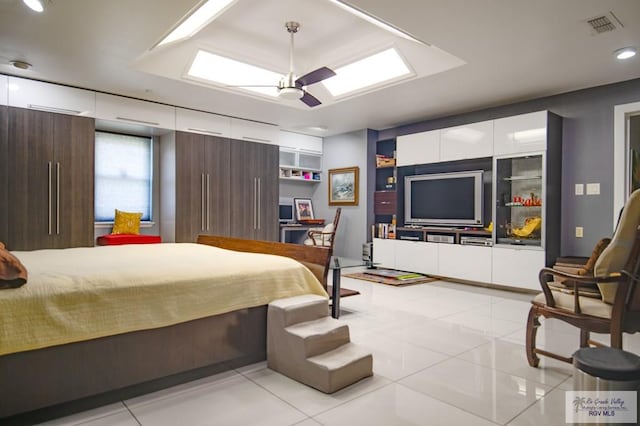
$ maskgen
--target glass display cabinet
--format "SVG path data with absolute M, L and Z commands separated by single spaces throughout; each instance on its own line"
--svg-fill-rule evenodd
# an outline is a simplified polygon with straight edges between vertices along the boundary
M 495 185 L 496 205 L 494 220 L 496 244 L 524 245 L 535 247 L 543 247 L 544 211 L 545 196 L 544 191 L 544 154 L 539 154 L 505 158 L 497 158 L 495 163 L 496 177 Z

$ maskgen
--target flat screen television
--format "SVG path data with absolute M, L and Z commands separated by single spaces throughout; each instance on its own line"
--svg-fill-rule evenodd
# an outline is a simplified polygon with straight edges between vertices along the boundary
M 405 201 L 405 224 L 422 225 L 479 227 L 483 226 L 483 171 L 479 170 L 468 171 L 405 176 L 404 187 Z

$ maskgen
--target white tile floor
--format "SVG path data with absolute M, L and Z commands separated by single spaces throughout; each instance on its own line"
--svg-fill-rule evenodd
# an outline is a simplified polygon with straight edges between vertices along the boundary
M 331 395 L 324 394 L 274 372 L 261 363 L 249 366 L 47 423 L 51 425 L 129 426 L 196 425 L 382 425 L 386 426 L 405 425 L 564 425 L 564 392 L 572 387 L 571 365 L 544 358 L 539 369 L 528 367 L 524 347 L 526 316 L 533 296 L 445 282 L 437 282 L 400 288 L 344 278 L 341 285 L 361 291 L 361 295 L 343 299 L 341 320 L 350 324 L 352 340 L 369 348 L 374 356 L 374 376 Z M 538 345 L 569 355 L 578 347 L 578 332 L 559 322 L 545 321 L 538 334 Z M 640 354 L 640 336 L 625 336 L 625 349 Z

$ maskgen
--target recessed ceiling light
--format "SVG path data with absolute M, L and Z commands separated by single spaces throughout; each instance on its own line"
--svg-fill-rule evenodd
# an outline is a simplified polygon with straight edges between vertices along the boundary
M 637 49 L 633 47 L 626 47 L 624 48 L 618 49 L 613 53 L 615 54 L 617 59 L 622 60 L 630 58 L 636 55 L 637 51 Z
M 42 0 L 23 0 L 24 3 L 31 9 L 37 12 L 43 12 L 44 9 Z
M 24 70 L 28 70 L 32 66 L 30 63 L 20 60 L 13 60 L 8 62 L 13 65 L 16 68 Z
M 328 0 L 332 3 L 346 11 L 379 27 L 395 35 L 417 43 L 429 46 L 429 44 L 412 36 L 408 33 L 366 12 L 354 6 L 345 3 L 341 0 Z
M 156 45 L 161 45 L 191 37 L 216 18 L 238 0 L 208 0 L 189 15 L 161 41 Z
M 411 72 L 406 64 L 394 48 L 391 48 L 386 50 L 349 64 L 340 68 L 335 69 L 336 75 L 322 82 L 333 96 L 338 96 L 358 90 L 383 83 L 411 73 Z
M 196 55 L 188 72 L 189 76 L 207 80 L 220 84 L 228 86 L 233 86 L 271 96 L 278 97 L 278 92 L 275 84 L 279 81 L 282 75 L 256 66 L 248 64 L 208 52 L 200 50 Z

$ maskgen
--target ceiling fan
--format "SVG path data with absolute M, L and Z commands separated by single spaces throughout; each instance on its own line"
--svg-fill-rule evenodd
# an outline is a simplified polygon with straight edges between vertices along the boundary
M 310 107 L 314 107 L 320 105 L 321 101 L 307 91 L 306 87 L 336 75 L 335 72 L 327 67 L 321 67 L 298 78 L 294 73 L 294 34 L 298 32 L 301 25 L 297 22 L 290 21 L 285 23 L 285 27 L 290 34 L 290 63 L 289 72 L 282 77 L 276 86 L 258 86 L 261 87 L 276 87 L 278 91 L 278 96 L 285 99 L 292 100 L 298 99 Z M 257 86 L 237 86 L 240 87 L 259 87 Z

